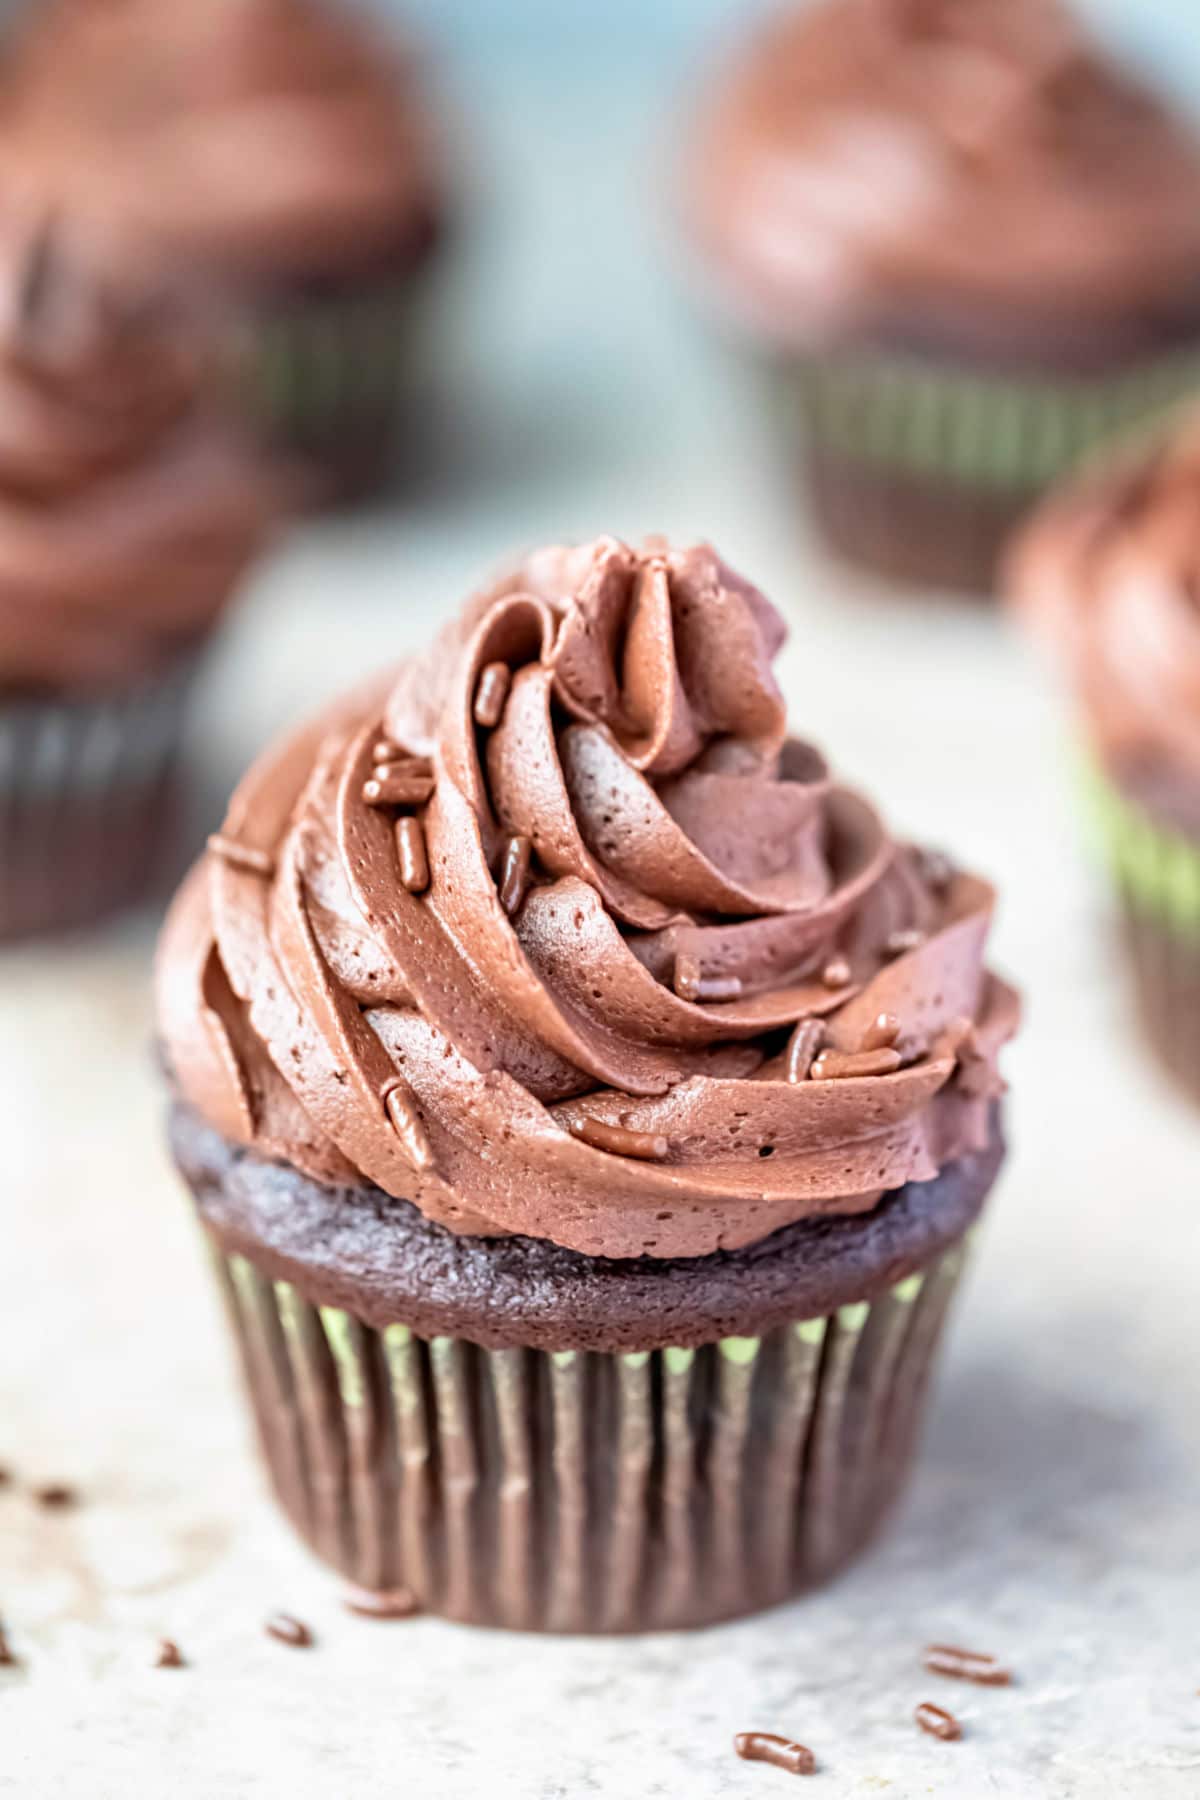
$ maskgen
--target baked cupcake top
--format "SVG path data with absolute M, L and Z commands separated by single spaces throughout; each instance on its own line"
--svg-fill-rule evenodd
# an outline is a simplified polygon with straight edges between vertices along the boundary
M 1159 101 L 1105 59 L 1058 0 L 824 0 L 783 15 L 720 75 L 693 133 L 686 199 L 692 228 L 737 313 L 785 341 L 806 344 L 869 334 L 965 341 L 1036 354 L 1048 335 L 1059 355 L 1095 322 L 1143 333 L 1200 317 L 1200 145 Z
M 459 1233 L 539 1237 L 591 1255 L 684 1257 L 749 1243 L 809 1214 L 858 1211 L 986 1141 L 998 1049 L 1016 1025 L 1015 996 L 983 967 L 993 896 L 986 883 L 891 839 L 872 805 L 833 782 L 818 751 L 790 737 L 770 662 L 785 632 L 770 604 L 705 546 L 677 550 L 602 540 L 582 548 L 542 550 L 472 603 L 430 652 L 337 706 L 253 766 L 235 795 L 223 828 L 177 898 L 160 951 L 160 1010 L 168 1061 L 182 1096 L 225 1136 L 331 1184 L 370 1182 Z
M 122 254 L 157 253 L 233 281 L 285 281 L 411 261 L 427 247 L 437 209 L 431 133 L 414 72 L 370 27 L 360 11 L 326 0 L 45 0 L 13 47 L 2 119 L 24 169 Z
M 11 218 L 0 266 L 0 692 L 101 691 L 149 675 L 202 635 L 224 604 L 236 578 L 280 512 L 281 491 L 228 426 L 206 410 L 216 376 L 178 307 L 163 296 L 124 294 L 102 284 L 65 245 L 63 236 L 40 210 L 23 226 Z
M 1136 789 L 1146 804 L 1191 829 L 1200 829 L 1200 415 L 1193 414 L 1155 447 L 1144 446 L 1090 472 L 1044 505 L 1013 549 L 1007 583 L 1021 610 L 1064 662 L 1092 743 L 1111 773 Z

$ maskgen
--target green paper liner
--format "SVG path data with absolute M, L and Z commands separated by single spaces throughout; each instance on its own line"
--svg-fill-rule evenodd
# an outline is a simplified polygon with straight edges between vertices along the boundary
M 799 413 L 809 448 L 840 463 L 862 464 L 921 482 L 935 482 L 1002 495 L 1024 496 L 1054 481 L 1098 445 L 1118 435 L 1152 425 L 1200 389 L 1200 344 L 1097 375 L 1027 377 L 941 365 L 927 359 L 859 349 L 784 365 L 783 404 Z
M 195 675 L 195 658 L 188 658 L 166 673 L 126 694 L 94 699 L 0 700 L 0 939 L 83 925 L 143 898 L 162 872 L 163 855 L 177 821 L 174 803 L 186 699 Z
M 703 1347 L 608 1354 L 482 1348 L 447 1336 L 422 1340 L 401 1322 L 376 1331 L 339 1308 L 311 1306 L 291 1283 L 268 1280 L 245 1256 L 213 1253 L 235 1328 L 261 1444 L 278 1498 L 303 1540 L 358 1588 L 408 1591 L 424 1610 L 475 1624 L 565 1632 L 615 1632 L 697 1626 L 768 1606 L 831 1574 L 866 1543 L 897 1494 L 914 1449 L 933 1355 L 964 1258 L 965 1238 L 929 1267 L 873 1298 L 756 1338 L 732 1337 Z
M 1102 774 L 1090 771 L 1086 778 L 1091 815 L 1116 890 L 1137 1005 L 1145 1033 L 1169 1073 L 1200 1103 L 1200 844 L 1181 831 L 1170 829 L 1121 793 Z
M 399 283 L 305 301 L 295 300 L 260 312 L 255 321 L 245 378 L 250 408 L 267 436 L 281 447 L 302 456 L 343 460 L 366 453 L 386 455 L 395 423 L 420 362 L 421 320 L 426 279 L 415 273 Z

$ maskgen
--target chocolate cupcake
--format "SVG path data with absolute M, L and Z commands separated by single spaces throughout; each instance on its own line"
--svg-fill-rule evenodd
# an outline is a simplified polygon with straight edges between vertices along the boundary
M 606 540 L 537 554 L 473 603 L 430 653 L 327 713 L 253 767 L 171 912 L 160 951 L 160 1019 L 173 1092 L 171 1138 L 227 1293 L 262 1444 L 278 1496 L 299 1533 L 353 1583 L 465 1621 L 552 1630 L 612 1631 L 699 1624 L 773 1603 L 833 1571 L 865 1543 L 897 1494 L 914 1443 L 933 1353 L 971 1231 L 1002 1158 L 996 1055 L 1015 1025 L 1015 996 L 983 967 L 993 892 L 940 857 L 894 844 L 873 806 L 833 782 L 818 751 L 790 737 L 770 664 L 784 633 L 772 606 L 708 548 L 637 550 Z
M 22 227 L 10 215 L 0 303 L 0 938 L 89 921 L 144 894 L 174 826 L 178 751 L 185 705 L 203 644 L 277 510 L 253 452 L 205 413 L 206 364 L 183 320 L 156 299 L 113 292 L 88 275 L 42 218 Z
M 117 268 L 152 261 L 202 295 L 227 343 L 238 388 L 271 442 L 307 459 L 337 494 L 369 488 L 386 474 L 406 376 L 417 373 L 427 272 L 442 213 L 432 136 L 415 72 L 356 12 L 331 0 L 127 0 L 115 5 L 81 6 L 77 0 L 42 0 L 13 47 L 5 127 L 26 172 L 89 226 Z
M 987 591 L 1002 543 L 1035 494 L 1105 437 L 1159 414 L 1200 385 L 1200 143 L 1160 102 L 1106 60 L 1056 0 L 823 0 L 780 19 L 719 80 L 695 130 L 686 192 L 691 233 L 726 304 L 763 350 L 788 432 L 799 435 L 813 515 L 832 545 L 850 559 L 905 581 Z
M 1087 784 L 1096 826 L 1118 897 L 1138 1005 L 1150 1038 L 1173 1075 L 1200 1101 L 1200 417 L 1194 416 L 1161 444 L 1126 453 L 1048 502 L 1014 549 L 1009 582 L 1022 611 L 1061 656 L 1086 748 Z

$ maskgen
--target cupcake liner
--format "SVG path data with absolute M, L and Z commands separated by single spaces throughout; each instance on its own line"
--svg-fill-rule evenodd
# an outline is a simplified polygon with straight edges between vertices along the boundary
M 863 350 L 787 364 L 780 389 L 789 412 L 798 411 L 808 446 L 834 460 L 1001 495 L 1021 495 L 1050 483 L 1101 442 L 1158 420 L 1200 388 L 1199 345 L 1139 361 L 1113 374 L 1031 378 L 941 365 L 922 359 Z
M 1137 1004 L 1145 1032 L 1169 1072 L 1200 1102 L 1200 843 L 1163 825 L 1115 789 L 1103 775 L 1091 774 L 1087 779 L 1091 813 L 1116 889 Z
M 993 489 L 956 486 L 850 460 L 813 448 L 806 458 L 805 481 L 811 511 L 829 545 L 851 563 L 918 590 L 930 586 L 950 591 L 986 594 L 993 589 L 1000 559 L 1027 507 L 1028 497 Z
M 128 694 L 98 699 L 0 701 L 0 939 L 88 922 L 140 897 L 160 871 L 156 861 L 173 822 L 171 806 L 186 695 L 195 675 L 194 659 Z
M 249 359 L 248 381 L 252 410 L 271 439 L 298 453 L 319 456 L 354 452 L 365 443 L 385 448 L 409 379 L 420 368 L 419 304 L 426 282 L 417 274 L 402 282 L 308 301 L 293 301 L 262 312 L 256 319 Z
M 269 1279 L 244 1256 L 213 1251 L 237 1336 L 261 1443 L 278 1497 L 296 1529 L 315 1551 L 362 1589 L 408 1591 L 421 1608 L 470 1623 L 565 1632 L 618 1632 L 700 1625 L 773 1604 L 831 1573 L 865 1543 L 895 1497 L 913 1449 L 935 1346 L 964 1260 L 965 1237 L 928 1267 L 872 1298 L 758 1337 L 730 1337 L 706 1346 L 614 1353 L 488 1349 L 451 1337 L 421 1338 L 401 1322 L 376 1331 L 340 1308 L 311 1305 L 291 1283 Z

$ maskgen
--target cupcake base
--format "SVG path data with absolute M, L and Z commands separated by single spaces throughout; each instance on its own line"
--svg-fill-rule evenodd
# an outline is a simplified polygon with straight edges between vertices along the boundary
M 165 867 L 179 815 L 179 755 L 182 712 L 195 669 L 191 660 L 130 694 L 90 700 L 0 699 L 0 940 L 87 925 L 142 899 L 167 872 Z
M 1101 774 L 1092 779 L 1092 809 L 1115 882 L 1136 1005 L 1146 1037 L 1167 1071 L 1195 1103 L 1200 1104 L 1200 836 L 1158 816 Z
M 1195 1104 L 1200 1105 L 1200 944 L 1187 944 L 1162 924 L 1127 907 L 1122 927 L 1133 977 L 1136 1003 L 1144 1034 L 1154 1048 L 1165 1070 Z
M 1011 531 L 1038 495 L 1103 443 L 1149 429 L 1200 389 L 1200 329 L 1101 356 L 1095 345 L 1081 366 L 1056 366 L 992 353 L 976 364 L 964 348 L 956 356 L 865 343 L 771 368 L 773 404 L 793 442 L 798 437 L 816 520 L 837 552 L 856 564 L 903 582 L 985 595 L 994 589 L 998 561 Z
M 259 1435 L 277 1497 L 302 1538 L 359 1589 L 409 1591 L 421 1607 L 468 1623 L 552 1631 L 621 1632 L 703 1625 L 776 1603 L 832 1573 L 866 1543 L 897 1496 L 917 1435 L 934 1351 L 963 1260 L 966 1238 L 1003 1157 L 997 1122 L 989 1149 L 888 1197 L 868 1219 L 820 1219 L 784 1229 L 762 1245 L 692 1260 L 608 1262 L 531 1240 L 461 1240 L 372 1188 L 332 1191 L 229 1145 L 180 1104 L 172 1111 L 172 1147 L 197 1201 L 234 1324 Z
M 994 589 L 999 562 L 1017 524 L 1028 508 L 1025 499 L 991 493 L 961 491 L 814 452 L 806 460 L 805 472 L 812 518 L 831 550 L 855 566 L 907 587 L 930 587 L 986 598 Z
M 431 274 L 422 264 L 342 288 L 335 286 L 263 297 L 256 306 L 247 351 L 245 377 L 249 407 L 269 446 L 301 465 L 311 475 L 315 503 L 326 505 L 361 503 L 386 488 L 391 480 L 403 419 L 415 410 L 414 391 L 423 375 L 425 318 Z

